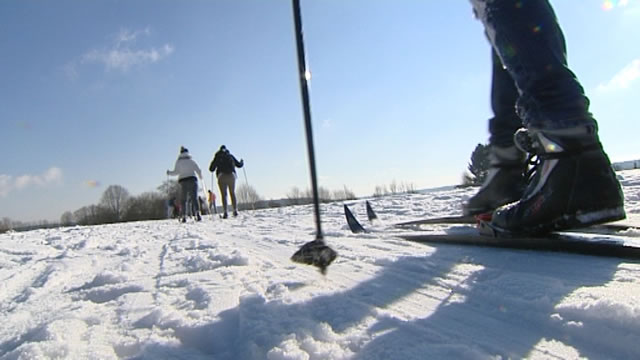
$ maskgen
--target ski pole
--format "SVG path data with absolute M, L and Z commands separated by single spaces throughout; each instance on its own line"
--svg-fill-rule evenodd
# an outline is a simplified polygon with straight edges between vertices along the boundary
M 336 257 L 338 254 L 324 243 L 321 225 L 319 199 L 315 158 L 312 132 L 311 115 L 308 84 L 311 75 L 306 68 L 300 6 L 300 0 L 292 0 L 292 6 L 295 32 L 297 56 L 302 103 L 305 125 L 308 155 L 312 187 L 314 209 L 316 228 L 316 239 L 305 244 L 291 257 L 292 261 L 317 266 L 320 270 L 322 274 L 326 274 L 326 269 Z
M 211 190 L 212 196 L 211 198 L 212 202 L 211 204 L 214 211 L 216 215 L 218 214 L 217 209 L 217 207 L 215 201 L 215 195 L 213 191 L 214 187 L 214 174 L 215 173 L 211 172 Z M 211 219 L 214 220 L 213 214 L 212 213 Z
M 245 167 L 243 165 L 243 171 L 245 179 L 246 187 L 247 191 L 247 195 L 249 192 L 249 185 L 246 173 Z M 252 200 L 251 205 L 252 210 L 255 210 L 255 201 L 253 201 Z
M 246 173 L 245 167 L 243 165 L 243 171 L 245 179 L 245 182 L 248 188 L 249 185 Z
M 315 156 L 312 131 L 311 115 L 308 83 L 310 79 L 310 73 L 307 69 L 304 48 L 304 43 L 301 16 L 300 4 L 299 0 L 292 0 L 296 42 L 297 55 L 302 103 L 306 134 L 307 147 L 310 170 L 316 229 L 316 240 L 323 240 L 323 234 L 321 228 L 319 201 Z
M 213 211 L 212 212 L 212 221 L 213 219 L 213 215 L 215 212 L 216 216 L 218 214 L 217 209 L 217 207 L 215 199 L 215 195 L 212 190 L 211 205 L 211 207 Z
M 206 204 L 208 204 L 208 200 L 207 200 L 209 196 L 206 185 L 206 181 L 204 179 L 204 175 L 203 177 L 201 173 L 200 179 L 202 186 L 203 196 L 206 202 Z M 204 209 L 200 208 L 200 214 L 204 212 Z M 200 202 L 198 198 L 198 206 L 200 207 Z M 210 212 L 210 205 L 209 207 L 209 214 Z

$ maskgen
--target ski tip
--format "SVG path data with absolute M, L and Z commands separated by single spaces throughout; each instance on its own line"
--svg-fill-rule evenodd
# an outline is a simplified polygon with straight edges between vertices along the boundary
M 352 233 L 358 233 L 367 232 L 364 228 L 358 221 L 353 214 L 346 204 L 344 204 L 344 210 L 347 223 Z
M 370 221 L 372 221 L 378 218 L 369 201 L 367 199 L 366 204 L 366 210 L 369 222 Z

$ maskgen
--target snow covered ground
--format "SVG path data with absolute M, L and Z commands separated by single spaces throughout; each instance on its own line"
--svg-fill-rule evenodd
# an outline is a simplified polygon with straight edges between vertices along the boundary
M 181 224 L 173 220 L 40 230 L 0 235 L 0 359 L 462 359 L 549 358 L 640 359 L 640 263 L 626 260 L 555 253 L 411 243 L 379 233 L 352 235 L 345 224 L 341 203 L 323 206 L 323 230 L 328 243 L 340 253 L 325 277 L 312 267 L 292 263 L 289 258 L 298 247 L 316 237 L 311 205 L 240 213 L 240 217 L 226 220 L 206 218 L 204 222 Z M 476 190 L 464 189 L 385 197 L 371 200 L 383 223 L 459 213 L 460 203 Z M 623 184 L 630 221 L 640 224 L 640 169 L 618 172 Z M 356 215 L 365 220 L 364 201 L 349 202 Z

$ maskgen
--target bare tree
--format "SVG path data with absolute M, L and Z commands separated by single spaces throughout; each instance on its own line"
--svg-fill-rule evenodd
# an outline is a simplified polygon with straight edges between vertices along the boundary
M 399 189 L 401 193 L 416 193 L 415 186 L 413 183 L 402 182 L 399 186 Z
M 178 199 L 180 192 L 180 187 L 178 181 L 173 179 L 168 179 L 170 180 L 165 180 L 161 185 L 157 187 L 157 189 L 161 194 L 165 195 L 169 199 L 174 198 Z
M 398 187 L 398 185 L 395 179 L 394 179 L 389 186 L 389 190 L 391 194 L 397 194 L 399 192 Z
M 327 202 L 331 201 L 332 199 L 331 191 L 328 189 L 322 186 L 319 186 L 318 189 L 318 194 L 320 201 Z
M 88 205 L 90 206 L 85 206 L 77 210 L 73 213 L 74 222 L 81 225 L 92 225 L 99 224 L 105 222 L 106 215 L 105 217 L 106 210 L 96 205 Z
M 257 192 L 251 185 L 246 184 L 242 184 L 237 187 L 236 191 L 236 195 L 238 203 L 243 209 L 255 209 L 255 204 L 261 200 L 260 196 Z
M 121 220 L 123 216 L 125 209 L 127 201 L 130 197 L 129 192 L 123 187 L 119 185 L 110 185 L 105 191 L 102 196 L 100 204 L 106 209 L 109 217 L 108 221 L 116 222 Z
M 60 224 L 63 226 L 69 226 L 73 225 L 73 214 L 69 211 L 67 211 L 63 213 L 60 219 Z
M 0 223 L 0 233 L 3 233 L 13 229 L 12 222 L 12 221 L 10 218 L 6 217 L 4 217 Z
M 345 200 L 351 200 L 356 199 L 355 193 L 349 189 L 344 185 L 343 189 L 331 191 L 325 187 L 319 186 L 318 191 L 319 201 L 323 202 L 327 202 Z M 302 191 L 297 187 L 293 187 L 287 195 L 288 204 L 294 205 L 309 204 L 313 202 L 313 195 L 312 190 L 308 189 Z
M 333 200 L 341 201 L 342 200 L 353 200 L 357 199 L 355 194 L 352 190 L 348 189 L 346 185 L 344 185 L 342 190 L 335 190 L 333 193 Z
M 305 196 L 301 190 L 297 187 L 294 186 L 289 192 L 287 195 L 287 199 L 289 200 L 290 204 L 297 205 L 299 205 L 303 203 L 303 199 Z
M 89 215 L 89 208 L 90 207 L 86 206 L 78 209 L 73 212 L 73 217 L 76 224 L 84 225 L 88 225 L 92 222 L 89 221 L 90 216 Z
M 321 202 L 328 202 L 332 200 L 331 191 L 330 191 L 326 188 L 322 186 L 319 186 L 317 190 L 318 192 L 318 200 Z M 305 198 L 308 199 L 308 202 L 312 202 L 313 198 L 313 193 L 311 189 L 307 189 L 305 193 Z
M 130 221 L 153 220 L 157 220 L 166 218 L 166 202 L 164 198 L 164 195 L 158 192 L 147 192 L 130 198 L 123 217 L 123 220 Z
M 387 189 L 386 185 L 377 185 L 375 188 L 373 196 L 376 197 L 381 197 L 389 194 L 389 192 Z

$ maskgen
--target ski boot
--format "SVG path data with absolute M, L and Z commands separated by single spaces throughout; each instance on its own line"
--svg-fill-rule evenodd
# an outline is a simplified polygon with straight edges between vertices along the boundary
M 495 210 L 492 217 L 491 224 L 494 228 L 513 233 L 545 234 L 550 231 L 577 228 L 626 218 L 624 207 L 624 196 L 609 159 L 603 150 L 594 127 L 581 126 L 574 128 L 548 131 L 520 129 L 514 138 L 517 144 L 529 152 L 530 168 L 527 174 L 528 183 L 522 198 L 516 202 L 505 205 Z
M 505 204 L 516 201 L 521 198 L 525 188 L 525 164 L 524 153 L 514 146 L 506 147 L 491 146 L 490 153 L 490 168 L 486 178 L 483 184 L 476 194 L 469 199 L 463 206 L 463 213 L 465 216 L 476 215 L 490 212 Z

